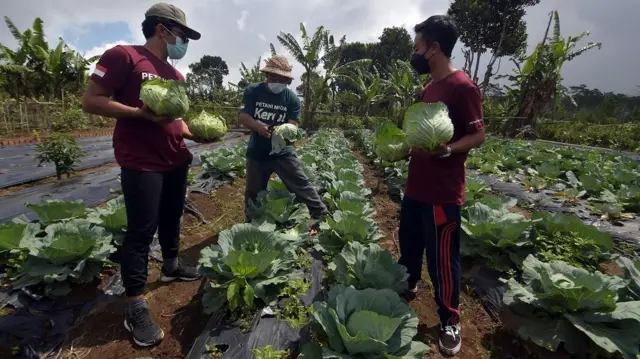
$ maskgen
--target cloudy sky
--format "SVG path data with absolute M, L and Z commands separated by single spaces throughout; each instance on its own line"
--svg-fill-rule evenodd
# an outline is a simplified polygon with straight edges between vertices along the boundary
M 299 23 L 304 22 L 310 32 L 322 24 L 335 35 L 346 35 L 348 41 L 375 41 L 385 27 L 404 26 L 411 30 L 413 25 L 429 16 L 446 12 L 450 0 L 198 0 L 173 0 L 173 4 L 183 9 L 187 14 L 188 24 L 202 33 L 202 40 L 191 43 L 187 56 L 176 65 L 185 73 L 189 64 L 206 54 L 221 56 L 230 66 L 230 75 L 225 79 L 235 83 L 239 78 L 240 62 L 253 66 L 259 56 L 268 56 L 270 42 L 274 43 L 279 53 L 276 35 L 281 31 L 299 34 Z M 640 53 L 637 36 L 640 32 L 640 22 L 636 19 L 640 11 L 640 0 L 542 0 L 540 5 L 529 9 L 527 17 L 530 47 L 542 38 L 549 12 L 556 9 L 560 14 L 563 35 L 574 35 L 586 30 L 591 31 L 590 41 L 603 41 L 602 50 L 593 50 L 564 66 L 565 85 L 585 84 L 605 90 L 634 94 L 640 92 L 640 77 L 638 73 Z M 0 0 L 3 15 L 8 15 L 21 30 L 29 27 L 35 17 L 41 17 L 45 23 L 45 29 L 49 39 L 54 43 L 60 35 L 73 47 L 89 55 L 98 55 L 111 46 L 123 43 L 144 43 L 140 27 L 145 11 L 156 0 L 111 0 L 107 1 L 67 0 Z M 11 46 L 16 45 L 5 26 L 0 28 L 0 43 Z M 454 54 L 456 65 L 461 66 L 462 56 L 458 46 Z M 507 61 L 503 61 L 501 73 L 509 72 Z M 301 66 L 295 66 L 294 71 L 298 77 L 302 71 Z

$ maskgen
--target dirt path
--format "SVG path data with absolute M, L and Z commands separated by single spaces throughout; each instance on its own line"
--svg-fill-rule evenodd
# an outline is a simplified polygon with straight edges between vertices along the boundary
M 462 351 L 454 358 L 467 359 L 498 358 L 502 359 L 509 358 L 528 359 L 539 358 L 556 358 L 555 354 L 547 352 L 542 356 L 530 353 L 522 342 L 501 328 L 501 324 L 492 318 L 485 309 L 480 300 L 471 294 L 472 290 L 463 283 L 460 302 L 462 331 Z M 397 238 L 400 205 L 392 200 L 388 194 L 387 184 L 363 156 L 354 151 L 364 167 L 364 175 L 366 186 L 372 189 L 373 195 L 372 202 L 377 213 L 375 218 L 384 234 L 380 245 L 391 252 L 397 259 L 399 255 L 399 245 Z M 418 286 L 418 294 L 409 304 L 417 313 L 420 323 L 416 339 L 424 342 L 431 346 L 431 352 L 424 358 L 435 359 L 450 358 L 439 353 L 437 342 L 439 331 L 439 320 L 437 314 L 437 306 L 433 298 L 433 287 L 429 280 L 425 262 L 422 275 L 423 279 Z
M 101 313 L 84 319 L 71 334 L 60 358 L 107 359 L 131 359 L 145 357 L 168 359 L 184 357 L 208 320 L 208 315 L 203 314 L 200 300 L 203 281 L 191 282 L 175 282 L 165 285 L 159 281 L 160 264 L 152 261 L 149 270 L 148 290 L 146 297 L 152 314 L 165 333 L 165 337 L 162 343 L 153 348 L 141 349 L 134 345 L 129 334 L 123 327 L 123 314 L 126 303 L 124 298 L 110 305 Z M 231 185 L 225 185 L 214 192 L 212 196 L 192 195 L 197 207 L 210 223 L 209 225 L 200 224 L 190 216 L 186 216 L 183 225 L 183 237 L 181 243 L 181 258 L 191 265 L 197 264 L 201 249 L 216 242 L 218 233 L 234 224 L 244 220 L 243 203 L 244 180 L 240 179 Z

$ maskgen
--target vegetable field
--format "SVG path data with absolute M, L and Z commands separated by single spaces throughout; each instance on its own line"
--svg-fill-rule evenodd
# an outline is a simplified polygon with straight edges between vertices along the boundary
M 4 286 L 1 292 L 0 357 L 168 358 L 439 358 L 435 338 L 437 318 L 427 275 L 415 299 L 407 301 L 401 294 L 407 287 L 407 270 L 397 263 L 397 219 L 408 168 L 406 161 L 382 162 L 376 155 L 374 132 L 365 130 L 347 134 L 332 129 L 298 140 L 297 151 L 307 173 L 330 209 L 331 215 L 321 221 L 319 234 L 309 237 L 310 214 L 275 176 L 249 209 L 250 223 L 243 223 L 244 141 L 199 153 L 189 196 L 193 212 L 187 211 L 183 221 L 181 246 L 184 259 L 200 268 L 206 279 L 201 283 L 160 284 L 158 261 L 151 262 L 147 298 L 152 313 L 167 335 L 157 348 L 137 350 L 122 328 L 122 288 L 117 265 L 118 251 L 127 220 L 121 196 L 94 207 L 83 201 L 35 201 L 27 206 L 31 217 L 19 216 L 0 225 L 0 262 Z M 464 208 L 462 322 L 463 348 L 459 358 L 502 358 L 637 357 L 640 352 L 640 267 L 638 256 L 637 209 L 638 164 L 632 159 L 545 145 L 492 139 L 468 158 L 467 202 Z M 151 256 L 159 258 L 155 242 Z

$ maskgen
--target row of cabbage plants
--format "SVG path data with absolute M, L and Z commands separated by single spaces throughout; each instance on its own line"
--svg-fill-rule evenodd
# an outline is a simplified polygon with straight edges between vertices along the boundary
M 420 358 L 429 350 L 425 344 L 412 341 L 417 332 L 418 318 L 399 294 L 407 289 L 407 274 L 405 268 L 397 264 L 391 254 L 375 243 L 383 236 L 373 217 L 375 213 L 369 198 L 371 193 L 364 183 L 362 166 L 350 150 L 350 143 L 339 131 L 323 130 L 310 138 L 298 152 L 308 176 L 318 189 L 328 207 L 330 214 L 320 219 L 319 234 L 309 236 L 309 226 L 313 222 L 306 207 L 298 202 L 278 178 L 272 179 L 267 188 L 249 208 L 250 223 L 239 224 L 221 233 L 218 244 L 202 250 L 200 264 L 202 273 L 210 280 L 203 303 L 207 311 L 226 310 L 239 320 L 249 323 L 257 313 L 264 313 L 267 308 L 296 328 L 307 326 L 313 334 L 310 341 L 303 345 L 299 358 L 376 358 L 381 357 Z M 311 286 L 305 273 L 311 264 L 311 255 L 322 258 L 326 271 L 324 300 L 319 300 L 306 307 L 298 298 Z
M 466 204 L 463 208 L 463 237 L 461 251 L 463 256 L 499 271 L 506 286 L 506 291 L 502 299 L 503 305 L 520 318 L 519 326 L 515 330 L 520 337 L 553 351 L 563 348 L 571 354 L 588 353 L 605 358 L 618 354 L 625 358 L 636 358 L 640 353 L 640 287 L 640 260 L 615 254 L 611 236 L 581 221 L 576 215 L 535 211 L 529 215 L 516 208 L 516 200 L 491 192 L 491 187 L 470 177 L 467 182 Z M 381 160 L 375 156 L 375 133 L 365 130 L 354 133 L 354 139 L 363 151 L 386 176 L 390 187 L 390 194 L 396 198 L 402 198 L 408 170 L 408 161 L 389 163 Z M 614 275 L 605 269 L 613 264 L 621 268 L 620 275 Z M 518 161 L 507 157 L 505 161 Z

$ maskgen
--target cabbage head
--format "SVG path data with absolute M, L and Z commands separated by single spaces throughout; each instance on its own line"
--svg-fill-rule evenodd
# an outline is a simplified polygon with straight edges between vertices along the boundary
M 407 136 L 403 131 L 390 121 L 385 121 L 378 130 L 377 132 L 375 144 L 375 152 L 378 157 L 389 162 L 395 162 L 401 160 L 409 154 L 409 146 L 407 142 Z
M 274 128 L 271 138 L 272 149 L 269 155 L 278 154 L 287 146 L 288 142 L 294 142 L 302 137 L 301 136 L 299 129 L 295 124 L 285 123 Z
M 407 136 L 408 143 L 410 147 L 423 148 L 430 150 L 437 148 L 440 144 L 449 142 L 453 136 L 454 132 L 453 124 L 449 116 L 447 106 L 441 102 L 435 103 L 426 103 L 422 102 L 413 105 L 406 110 L 404 118 L 403 128 Z
M 189 128 L 192 134 L 200 138 L 209 140 L 223 137 L 228 131 L 225 120 L 220 116 L 212 114 L 202 111 L 201 113 L 188 121 Z
M 390 289 L 371 289 L 357 290 L 352 287 L 337 285 L 330 290 L 328 302 L 314 303 L 313 308 L 313 316 L 326 335 L 327 342 L 321 347 L 314 343 L 308 344 L 303 348 L 299 358 L 310 359 L 326 359 L 330 358 L 353 359 L 385 358 L 406 359 L 420 359 L 430 350 L 426 344 L 412 340 L 417 333 L 418 319 L 415 313 L 400 297 L 397 293 Z
M 181 118 L 186 115 L 189 109 L 189 101 L 187 93 L 187 89 L 188 85 L 183 81 L 169 80 L 164 80 L 157 78 L 143 83 L 140 92 L 140 98 L 157 116 L 166 116 L 174 118 Z

